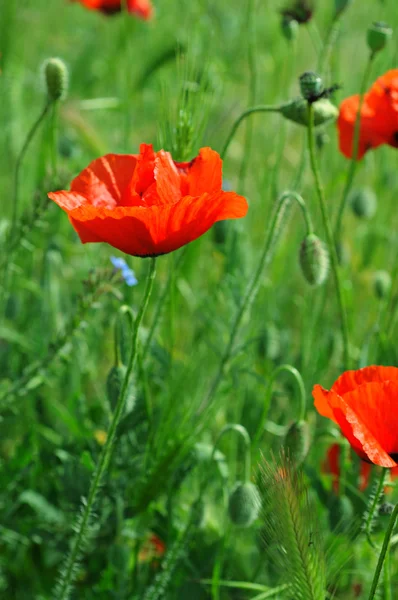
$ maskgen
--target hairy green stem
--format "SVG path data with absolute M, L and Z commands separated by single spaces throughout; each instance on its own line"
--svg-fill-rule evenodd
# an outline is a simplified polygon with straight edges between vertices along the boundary
M 260 283 L 260 279 L 266 266 L 271 258 L 274 242 L 278 234 L 278 226 L 283 215 L 283 210 L 291 200 L 295 200 L 299 205 L 303 213 L 306 223 L 307 229 L 307 233 L 312 233 L 312 223 L 305 203 L 301 196 L 295 192 L 291 191 L 286 191 L 279 199 L 265 239 L 265 244 L 257 267 L 251 279 L 248 283 L 245 293 L 232 325 L 226 347 L 222 355 L 218 370 L 207 394 L 199 407 L 199 414 L 209 407 L 213 401 L 215 394 L 224 375 L 225 369 L 231 357 L 237 335 L 241 325 L 244 316 L 250 308 L 257 294 Z
M 365 521 L 363 526 L 363 530 L 370 545 L 374 548 L 374 544 L 371 538 L 371 531 L 373 524 L 375 514 L 379 501 L 379 500 L 384 488 L 385 479 L 387 474 L 387 469 L 383 468 L 381 474 L 377 488 L 370 507 Z
M 137 357 L 138 336 L 139 328 L 147 306 L 152 289 L 156 270 L 156 259 L 152 257 L 145 291 L 134 325 L 131 350 L 126 373 L 120 394 L 107 434 L 107 439 L 102 451 L 100 458 L 93 475 L 87 500 L 83 504 L 81 517 L 74 540 L 54 596 L 58 600 L 66 600 L 70 597 L 70 593 L 76 574 L 76 565 L 81 555 L 84 542 L 87 537 L 89 526 L 98 492 L 108 468 L 116 437 L 118 425 L 123 413 L 131 375 L 134 369 Z
M 333 273 L 340 314 L 344 351 L 344 363 L 346 368 L 349 368 L 349 339 L 347 319 L 344 301 L 343 291 L 340 277 L 338 259 L 331 226 L 327 211 L 323 188 L 321 181 L 315 152 L 314 129 L 314 114 L 312 105 L 309 101 L 308 106 L 308 144 L 309 148 L 310 162 L 313 174 L 325 231 L 327 243 L 331 260 L 331 265 Z
M 361 118 L 361 111 L 363 106 L 366 88 L 367 88 L 375 55 L 375 53 L 371 53 L 368 61 L 362 81 L 360 90 L 360 94 L 358 109 L 355 122 L 353 138 L 351 163 L 350 163 L 341 201 L 339 207 L 336 220 L 335 229 L 335 243 L 339 242 L 341 238 L 342 226 L 342 221 L 349 194 L 351 190 L 358 164 L 358 158 Z
M 373 600 L 375 597 L 383 565 L 386 556 L 397 519 L 398 515 L 398 503 L 392 512 L 388 526 L 385 535 L 381 551 L 379 557 L 370 592 L 368 600 Z
M 241 113 L 234 123 L 226 141 L 222 150 L 220 154 L 221 158 L 224 160 L 228 149 L 233 138 L 241 123 L 249 116 L 253 114 L 260 113 L 269 112 L 280 112 L 282 106 L 278 105 L 273 106 L 271 105 L 259 105 L 247 109 Z
M 267 419 L 270 406 L 273 388 L 273 385 L 276 379 L 281 372 L 286 372 L 291 374 L 296 381 L 299 393 L 300 405 L 299 403 L 300 408 L 298 421 L 305 419 L 306 411 L 306 397 L 304 384 L 301 375 L 297 369 L 288 364 L 284 364 L 276 368 L 271 375 L 267 385 L 264 404 L 258 427 L 253 438 L 252 447 L 256 447 L 260 440 L 264 430 L 264 426 Z

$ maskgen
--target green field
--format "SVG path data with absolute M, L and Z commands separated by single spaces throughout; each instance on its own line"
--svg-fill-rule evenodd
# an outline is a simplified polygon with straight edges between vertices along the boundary
M 317 413 L 311 392 L 316 383 L 328 389 L 344 371 L 372 365 L 398 366 L 398 240 L 397 233 L 398 151 L 390 143 L 368 151 L 362 161 L 348 160 L 340 151 L 335 117 L 313 129 L 270 109 L 300 97 L 300 75 L 315 70 L 330 90 L 320 102 L 339 104 L 398 65 L 398 12 L 395 0 L 197 0 L 153 0 L 156 15 L 146 22 L 127 12 L 108 16 L 67 0 L 0 0 L 0 598 L 6 600 L 263 600 L 398 599 L 398 527 L 394 530 L 398 490 L 379 479 L 390 474 L 365 446 L 366 463 L 350 448 L 345 430 Z M 127 255 L 105 243 L 82 244 L 64 212 L 46 194 L 70 188 L 71 181 L 95 159 L 107 154 L 138 154 L 141 143 L 170 152 L 176 162 L 190 161 L 206 146 L 223 157 L 223 189 L 246 197 L 249 207 L 246 217 L 220 221 L 193 242 L 155 259 Z M 388 455 L 398 459 L 398 389 L 388 383 L 388 403 L 374 391 L 375 413 L 367 425 L 373 435 L 388 430 Z M 53 56 L 62 59 L 68 72 L 68 88 L 62 99 L 49 100 L 44 63 Z M 387 22 L 393 31 L 385 46 L 370 59 L 366 30 L 375 22 Z M 303 202 L 318 237 L 314 259 L 302 249 L 308 230 L 298 203 Z M 112 264 L 111 257 L 124 258 L 139 283 L 129 286 Z M 282 28 L 282 12 L 289 17 L 308 7 L 307 22 Z M 339 481 L 331 476 L 330 449 L 339 444 Z M 140 325 L 148 277 L 156 265 L 153 288 Z M 330 232 L 326 228 L 314 168 L 318 167 Z M 250 481 L 248 500 L 236 498 L 236 486 Z M 242 121 L 225 147 L 237 119 L 251 107 L 261 107 Z M 393 101 L 398 132 L 398 76 Z M 346 201 L 340 228 L 335 226 L 344 197 Z M 320 285 L 308 282 L 319 266 Z M 369 484 L 359 477 L 368 463 Z M 346 316 L 347 336 L 343 332 L 341 302 Z M 319 103 L 308 109 L 317 118 Z M 376 587 L 377 564 L 381 575 Z

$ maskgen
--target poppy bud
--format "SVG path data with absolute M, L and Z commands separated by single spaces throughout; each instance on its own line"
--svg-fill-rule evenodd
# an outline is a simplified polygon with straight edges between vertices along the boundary
M 297 98 L 281 106 L 280 111 L 283 116 L 288 119 L 302 125 L 308 126 L 308 113 L 307 102 L 301 98 Z M 321 99 L 313 103 L 314 126 L 322 125 L 337 119 L 339 112 L 337 108 L 326 98 L 325 99 Z
M 346 496 L 333 496 L 329 504 L 329 522 L 331 530 L 339 529 L 339 531 L 345 532 L 349 530 L 352 525 L 352 520 L 354 515 L 354 511 L 352 503 Z
M 372 53 L 376 53 L 384 48 L 387 42 L 392 35 L 392 28 L 385 23 L 380 22 L 376 22 L 371 25 L 368 29 L 367 34 L 367 42 L 368 46 Z
M 286 434 L 284 444 L 285 449 L 288 456 L 294 465 L 298 466 L 303 463 L 308 453 L 310 445 L 310 433 L 308 425 L 304 420 L 302 420 L 293 423 L 289 428 Z
M 379 515 L 382 516 L 387 516 L 391 515 L 394 509 L 394 504 L 393 504 L 389 502 L 385 502 L 381 504 L 379 508 Z
M 124 380 L 126 375 L 127 369 L 123 364 L 119 364 L 112 367 L 107 377 L 106 386 L 108 399 L 112 409 L 114 409 L 118 401 Z
M 375 194 L 372 189 L 368 188 L 362 188 L 352 192 L 350 199 L 351 207 L 354 213 L 357 217 L 362 218 L 369 219 L 373 217 L 376 211 L 377 205 L 377 198 Z
M 335 12 L 336 16 L 337 16 L 341 15 L 346 8 L 351 4 L 352 0 L 335 0 Z
M 68 85 L 68 71 L 64 61 L 58 58 L 49 58 L 44 63 L 43 68 L 45 80 L 48 96 L 51 101 L 56 101 L 62 99 L 66 96 Z
M 260 357 L 264 359 L 275 360 L 280 355 L 281 349 L 281 342 L 279 330 L 277 328 L 273 323 L 268 323 L 265 327 L 260 336 L 258 342 L 258 353 Z
M 286 40 L 291 41 L 297 38 L 298 33 L 299 29 L 299 24 L 296 20 L 291 18 L 287 16 L 283 16 L 281 24 L 282 33 Z
M 314 233 L 306 236 L 301 245 L 299 258 L 302 271 L 305 278 L 310 285 L 319 286 L 326 280 L 328 274 L 329 260 L 329 254 L 323 242 Z
M 321 77 L 316 73 L 311 71 L 307 71 L 302 74 L 299 79 L 301 93 L 303 98 L 308 101 L 312 101 L 316 99 L 322 93 L 323 89 L 323 82 Z
M 228 510 L 231 521 L 236 525 L 242 527 L 248 527 L 254 522 L 258 515 L 261 504 L 259 493 L 256 486 L 250 482 L 237 482 L 232 491 L 229 497 Z
M 390 291 L 391 287 L 391 278 L 390 274 L 386 271 L 381 270 L 376 272 L 375 271 L 373 278 L 373 282 L 374 292 L 377 298 L 381 299 L 386 298 Z

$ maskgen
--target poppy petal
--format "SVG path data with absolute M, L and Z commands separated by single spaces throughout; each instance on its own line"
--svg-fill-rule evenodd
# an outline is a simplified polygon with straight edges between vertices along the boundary
M 381 366 L 369 366 L 356 370 L 350 370 L 345 372 L 336 380 L 331 389 L 342 396 L 346 393 L 356 389 L 359 386 L 365 383 L 379 383 L 387 381 L 398 381 L 398 368 L 390 366 L 389 367 Z
M 188 189 L 187 193 L 192 196 L 197 196 L 207 192 L 218 192 L 222 186 L 222 160 L 218 153 L 208 147 L 201 149 L 198 156 L 190 164 L 188 168 L 187 179 Z
M 328 399 L 330 392 L 318 384 L 316 384 L 313 389 L 312 393 L 314 400 L 314 404 L 319 414 L 337 423 L 332 410 L 329 404 Z

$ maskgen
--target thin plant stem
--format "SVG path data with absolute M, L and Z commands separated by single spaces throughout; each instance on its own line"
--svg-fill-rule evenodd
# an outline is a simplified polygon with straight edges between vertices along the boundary
M 250 80 L 249 87 L 248 105 L 251 106 L 255 103 L 256 97 L 257 81 L 255 39 L 255 29 L 254 25 L 255 11 L 255 0 L 247 0 L 247 20 L 248 60 L 249 76 Z M 248 121 L 246 128 L 246 133 L 244 147 L 244 154 L 239 175 L 238 192 L 243 193 L 250 157 L 251 146 L 253 134 L 253 125 L 252 121 Z
M 350 355 L 349 354 L 349 339 L 347 318 L 346 313 L 342 286 L 340 277 L 338 259 L 331 226 L 327 211 L 323 187 L 321 181 L 315 152 L 314 129 L 314 116 L 312 103 L 308 102 L 308 142 L 311 168 L 313 173 L 318 198 L 330 256 L 340 314 L 341 325 L 343 338 L 344 356 L 344 363 L 346 368 L 349 368 Z
M 280 112 L 282 106 L 278 105 L 273 106 L 271 105 L 259 105 L 247 109 L 241 113 L 234 123 L 226 141 L 222 150 L 220 154 L 221 158 L 224 160 L 228 149 L 233 138 L 241 123 L 249 116 L 256 113 L 273 112 Z
M 354 180 L 358 164 L 358 158 L 361 120 L 361 111 L 363 106 L 365 94 L 368 84 L 375 55 L 375 53 L 371 53 L 369 57 L 360 88 L 358 111 L 356 117 L 354 129 L 352 149 L 352 156 L 347 175 L 346 181 L 343 192 L 337 215 L 335 227 L 335 243 L 339 242 L 341 238 L 343 216 L 346 208 L 348 197 L 352 187 Z
M 81 516 L 79 520 L 74 540 L 59 582 L 56 589 L 55 596 L 58 600 L 67 600 L 70 596 L 71 589 L 76 575 L 76 566 L 82 552 L 82 548 L 87 537 L 91 519 L 97 495 L 108 468 L 116 437 L 118 425 L 122 416 L 128 391 L 131 375 L 134 369 L 137 357 L 138 333 L 151 293 L 156 271 L 156 258 L 151 258 L 146 287 L 142 301 L 135 320 L 132 338 L 132 345 L 126 373 L 120 394 L 107 434 L 107 439 L 102 451 L 100 458 L 93 475 L 87 500 L 83 503 Z
M 17 159 L 15 169 L 12 208 L 12 217 L 10 235 L 9 237 L 10 241 L 14 237 L 16 226 L 18 211 L 19 189 L 20 173 L 23 161 L 27 151 L 35 135 L 46 116 L 53 103 L 51 101 L 47 101 L 41 113 L 30 129 Z
M 373 580 L 371 589 L 369 595 L 368 600 L 373 600 L 375 597 L 383 565 L 385 559 L 388 551 L 391 539 L 397 519 L 398 515 L 398 503 L 394 509 L 391 515 L 389 523 L 386 531 L 383 543 L 380 553 Z
M 304 201 L 300 195 L 292 191 L 286 191 L 279 199 L 265 239 L 265 243 L 257 268 L 247 286 L 246 291 L 231 327 L 228 342 L 222 355 L 218 370 L 208 391 L 198 410 L 200 415 L 213 401 L 215 394 L 224 375 L 226 366 L 230 359 L 232 354 L 236 338 L 244 316 L 249 310 L 258 292 L 261 277 L 264 269 L 270 260 L 275 239 L 278 235 L 278 226 L 287 203 L 294 199 L 298 203 L 303 213 L 306 223 L 308 235 L 313 232 L 312 223 Z
M 375 514 L 381 494 L 384 488 L 384 484 L 387 472 L 387 469 L 383 468 L 381 474 L 378 485 L 372 503 L 370 507 L 365 521 L 363 526 L 363 530 L 370 545 L 374 548 L 374 544 L 371 538 L 371 531 Z
M 252 447 L 255 448 L 258 444 L 263 433 L 269 410 L 272 396 L 273 385 L 276 379 L 281 372 L 286 372 L 291 374 L 296 381 L 299 393 L 300 405 L 299 416 L 298 420 L 302 420 L 305 419 L 306 411 L 306 395 L 303 380 L 298 370 L 294 367 L 285 363 L 276 368 L 271 375 L 265 393 L 265 399 L 262 412 L 257 430 L 253 438 Z
M 236 424 L 227 424 L 220 432 L 213 447 L 212 458 L 214 458 L 215 452 L 218 446 L 221 439 L 226 433 L 230 431 L 234 431 L 240 435 L 244 441 L 245 445 L 245 460 L 244 481 L 247 482 L 250 480 L 251 466 L 251 458 L 250 454 L 251 440 L 249 435 L 246 429 L 242 425 Z
M 390 543 L 386 553 L 384 564 L 384 596 L 383 600 L 392 600 L 391 579 L 391 560 L 389 552 L 390 548 Z

